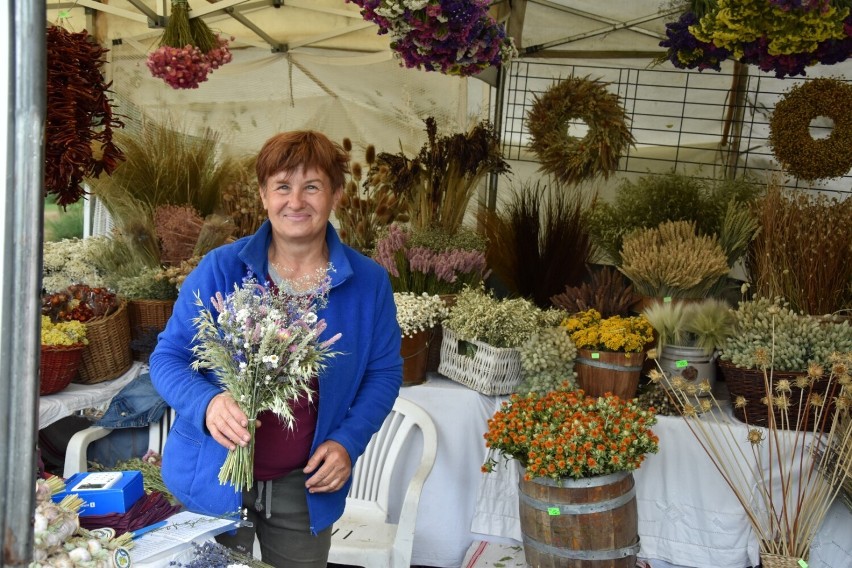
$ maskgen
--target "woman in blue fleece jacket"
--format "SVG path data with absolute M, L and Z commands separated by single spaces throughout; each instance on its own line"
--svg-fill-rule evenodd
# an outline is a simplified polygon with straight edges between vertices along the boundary
M 342 244 L 328 220 L 343 191 L 348 158 L 344 150 L 319 132 L 299 131 L 279 134 L 268 140 L 259 153 L 256 165 L 260 194 L 269 218 L 255 234 L 209 252 L 184 282 L 173 313 L 150 359 L 150 373 L 156 389 L 178 414 L 163 453 L 163 478 L 170 491 L 190 510 L 215 516 L 243 510 L 254 524 L 220 540 L 237 549 L 251 551 L 256 529 L 264 562 L 280 567 L 325 567 L 330 543 L 331 524 L 341 516 L 350 482 L 351 468 L 392 408 L 401 384 L 400 332 L 387 272 L 373 261 Z M 255 486 L 239 495 L 231 485 L 219 485 L 218 472 L 229 449 L 248 443 L 248 419 L 212 373 L 192 371 L 193 318 L 197 316 L 196 293 L 211 311 L 210 299 L 217 292 L 228 293 L 249 274 L 280 284 L 298 283 L 327 269 L 332 282 L 327 306 L 317 314 L 329 324 L 321 339 L 342 333 L 333 350 L 338 353 L 314 381 L 314 400 L 299 399 L 293 406 L 298 425 L 289 432 L 272 413 L 262 413 L 256 435 Z

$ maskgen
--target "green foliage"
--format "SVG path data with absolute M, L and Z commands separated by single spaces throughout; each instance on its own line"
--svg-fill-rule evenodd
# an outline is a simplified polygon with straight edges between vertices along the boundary
M 518 347 L 540 328 L 541 310 L 525 299 L 496 299 L 492 293 L 487 293 L 480 288 L 466 288 L 458 294 L 456 302 L 444 324 L 454 332 L 460 339 L 481 341 L 495 347 Z
M 55 196 L 51 195 L 45 201 L 45 241 L 60 241 L 64 239 L 82 238 L 83 234 L 83 206 L 82 202 L 77 202 L 64 208 L 55 205 Z
M 676 173 L 660 175 L 647 175 L 635 181 L 626 180 L 619 185 L 614 202 L 597 202 L 587 216 L 586 222 L 594 243 L 611 262 L 620 263 L 622 242 L 625 236 L 636 229 L 655 227 L 666 221 L 695 221 L 700 235 L 718 235 L 723 242 L 730 240 L 722 234 L 729 205 L 732 201 L 737 204 L 747 203 L 756 198 L 760 191 L 760 186 L 748 179 L 709 181 Z M 735 251 L 726 249 L 726 255 L 731 256 Z

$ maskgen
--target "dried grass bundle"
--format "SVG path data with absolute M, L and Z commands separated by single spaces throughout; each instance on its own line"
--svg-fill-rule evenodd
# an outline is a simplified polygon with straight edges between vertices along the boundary
M 580 285 L 584 280 L 591 249 L 590 237 L 582 220 L 593 199 L 574 189 L 558 189 L 536 183 L 534 187 L 522 187 L 514 191 L 503 212 L 483 211 L 480 215 L 480 221 L 488 241 L 487 264 L 512 294 L 532 299 L 541 309 L 551 306 L 550 298 L 568 286 Z
M 196 210 L 189 206 L 163 205 L 156 208 L 154 215 L 154 223 L 160 242 L 160 260 L 162 264 L 169 266 L 178 265 L 182 261 L 191 257 L 203 225 L 204 220 Z
M 636 230 L 624 239 L 622 251 L 622 264 L 619 268 L 632 282 L 639 293 L 652 297 L 693 298 L 704 298 L 717 283 L 728 274 L 729 269 L 726 256 L 715 236 L 697 235 L 695 222 L 675 221 L 661 223 L 657 228 Z
M 615 315 L 628 316 L 631 306 L 639 300 L 628 280 L 615 268 L 608 266 L 595 270 L 587 268 L 591 275 L 589 282 L 584 282 L 577 286 L 565 286 L 565 291 L 551 297 L 551 302 L 556 306 L 570 313 L 575 313 L 595 308 L 605 319 Z
M 778 180 L 772 180 L 765 196 L 756 202 L 755 208 L 761 229 L 749 250 L 747 265 L 752 288 L 756 295 L 767 297 L 783 296 L 794 310 L 813 315 L 821 315 L 852 308 L 852 240 L 852 198 L 841 201 L 823 196 L 812 196 L 800 191 L 790 191 L 782 189 Z

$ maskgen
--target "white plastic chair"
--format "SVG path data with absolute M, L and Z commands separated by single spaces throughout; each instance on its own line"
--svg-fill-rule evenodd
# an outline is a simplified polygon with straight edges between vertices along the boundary
M 66 479 L 75 473 L 88 471 L 87 452 L 88 446 L 93 442 L 110 434 L 114 430 L 98 426 L 92 426 L 74 434 L 69 440 L 66 451 L 64 464 L 63 475 Z M 167 408 L 160 421 L 149 424 L 149 449 L 162 455 L 166 439 L 175 417 L 174 409 Z
M 407 400 L 398 398 L 382 427 L 373 437 L 353 469 L 353 482 L 348 495 L 344 515 L 334 526 L 328 562 L 361 566 L 368 568 L 409 568 L 410 564 L 418 506 L 423 485 L 434 464 L 437 448 L 437 435 L 432 419 L 422 408 Z M 418 429 L 422 433 L 423 449 L 418 466 L 408 484 L 402 503 L 398 524 L 388 523 L 388 507 L 394 467 L 403 449 L 409 446 Z

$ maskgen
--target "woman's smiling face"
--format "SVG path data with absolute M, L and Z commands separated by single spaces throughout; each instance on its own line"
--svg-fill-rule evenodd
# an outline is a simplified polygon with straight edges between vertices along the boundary
M 314 168 L 300 168 L 299 170 L 278 172 L 269 177 L 259 193 L 271 223 L 273 232 L 276 237 L 286 242 L 308 243 L 314 240 L 324 240 L 327 222 L 342 193 L 340 188 L 334 188 L 326 174 Z

